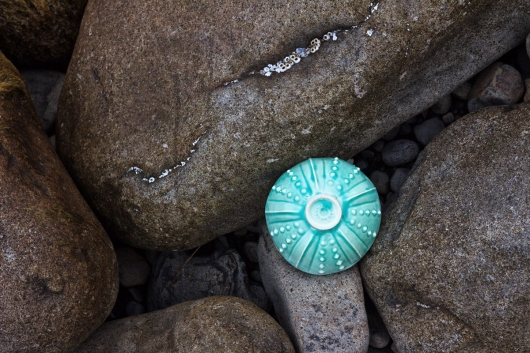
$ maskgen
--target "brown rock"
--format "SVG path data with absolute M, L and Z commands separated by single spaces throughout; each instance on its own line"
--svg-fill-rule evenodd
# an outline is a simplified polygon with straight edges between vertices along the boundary
M 388 130 L 427 108 L 497 57 L 522 41 L 530 29 L 530 3 L 525 0 L 485 0 L 443 3 L 437 0 L 414 2 L 402 0 L 369 5 L 372 1 L 347 1 L 327 0 L 315 2 L 255 1 L 224 1 L 210 7 L 208 2 L 131 0 L 127 2 L 100 0 L 89 3 L 59 104 L 58 121 L 58 152 L 84 194 L 110 230 L 124 241 L 137 247 L 164 250 L 193 248 L 218 236 L 240 228 L 260 217 L 270 188 L 282 172 L 308 157 L 335 156 L 347 159 L 375 141 Z M 300 47 L 307 47 L 312 39 L 339 28 L 348 29 L 337 34 L 337 41 L 324 42 L 316 53 L 304 58 L 289 71 L 267 77 L 256 73 L 268 64 L 276 62 Z
M 479 74 L 468 95 L 468 111 L 473 112 L 483 107 L 497 105 L 515 104 L 521 99 L 524 93 L 524 86 L 522 78 L 520 74 L 516 69 L 509 65 L 498 62 L 496 62 Z
M 64 352 L 81 342 L 101 323 L 112 309 L 118 291 L 118 271 L 112 245 L 105 232 L 79 193 L 51 146 L 32 108 L 30 99 L 23 82 L 14 66 L 0 53 L 0 284 L 0 352 Z
M 88 339 L 71 353 L 203 353 L 208 352 L 225 353 L 246 353 L 250 352 L 279 353 L 295 352 L 285 332 L 272 317 L 251 303 L 235 297 L 218 296 L 182 303 L 163 310 L 128 318 L 105 323 Z
M 377 307 L 399 352 L 459 352 L 474 353 L 491 352 L 506 353 L 527 351 L 530 344 L 530 264 L 530 184 L 528 178 L 530 169 L 530 104 L 523 104 L 516 107 L 503 107 L 487 108 L 458 120 L 431 142 L 419 157 L 409 177 L 401 189 L 399 197 L 385 213 L 379 234 L 370 252 L 361 262 L 361 271 L 365 288 Z
M 87 0 L 0 0 L 0 50 L 19 67 L 24 67 L 28 66 L 66 69 L 72 53 Z

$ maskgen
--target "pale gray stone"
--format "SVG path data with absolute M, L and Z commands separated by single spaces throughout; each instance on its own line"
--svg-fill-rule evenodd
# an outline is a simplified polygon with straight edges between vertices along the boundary
M 336 274 L 321 276 L 311 275 L 300 271 L 288 263 L 275 248 L 267 232 L 265 223 L 263 225 L 259 245 L 259 254 L 261 274 L 265 288 L 274 306 L 276 314 L 282 327 L 286 330 L 298 353 L 320 352 L 349 353 L 364 353 L 368 350 L 369 335 L 362 285 L 357 266 Z

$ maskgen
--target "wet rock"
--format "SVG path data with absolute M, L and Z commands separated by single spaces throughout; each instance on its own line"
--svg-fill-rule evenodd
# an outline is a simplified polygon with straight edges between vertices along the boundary
M 116 255 L 119 267 L 119 276 L 120 284 L 125 287 L 132 287 L 146 284 L 149 279 L 151 268 L 146 259 L 137 253 L 135 249 L 127 246 L 116 246 Z
M 431 142 L 445 127 L 444 122 L 439 118 L 431 118 L 418 125 L 414 129 L 414 134 L 417 140 L 424 146 Z
M 149 288 L 147 302 L 149 311 L 164 309 L 172 305 L 188 301 L 216 295 L 227 295 L 236 296 L 253 302 L 264 309 L 268 308 L 269 304 L 263 289 L 255 288 L 250 286 L 244 261 L 236 250 L 219 247 L 212 254 L 203 256 L 193 255 L 186 252 L 167 252 L 160 255 L 153 269 L 153 273 Z
M 103 322 L 111 310 L 117 295 L 118 285 L 118 269 L 112 245 L 104 230 L 76 188 L 51 146 L 36 116 L 24 84 L 15 67 L 0 52 L 0 284 L 0 351 L 4 353 L 17 352 L 65 352 L 82 341 Z
M 449 94 L 441 98 L 436 104 L 431 107 L 431 110 L 433 113 L 442 115 L 448 112 L 451 107 L 452 100 L 451 99 L 451 95 Z
M 289 335 L 298 353 L 314 352 L 355 353 L 366 352 L 368 348 L 369 335 L 361 280 L 357 266 L 336 274 L 324 276 L 311 275 L 300 271 L 288 263 L 280 254 L 274 246 L 267 232 L 265 223 L 263 226 L 263 232 L 259 242 L 259 253 L 261 274 L 266 291 L 274 305 L 275 311 L 280 323 Z
M 370 175 L 370 179 L 376 188 L 378 193 L 384 195 L 386 195 L 390 190 L 389 182 L 389 178 L 387 174 L 381 171 L 376 170 Z
M 411 4 L 408 0 L 379 3 L 367 1 L 348 3 L 335 0 L 293 3 L 282 1 L 263 2 L 254 0 L 240 3 L 225 1 L 214 6 L 190 1 L 160 2 L 102 0 L 89 2 L 59 104 L 57 132 L 58 152 L 83 194 L 108 228 L 123 241 L 136 247 L 158 250 L 191 249 L 244 226 L 259 218 L 271 186 L 286 169 L 314 155 L 335 156 L 345 159 L 367 147 L 388 131 L 431 105 L 499 56 L 524 40 L 530 28 L 527 14 L 530 4 L 527 0 L 480 0 L 469 2 L 454 1 L 442 6 L 438 0 L 428 0 Z M 288 71 L 265 76 L 258 73 L 268 64 L 272 64 L 336 28 L 350 28 L 335 34 L 338 40 L 322 42 L 317 52 L 303 58 Z
M 390 180 L 390 189 L 396 193 L 398 193 L 401 187 L 406 180 L 410 172 L 410 169 L 406 168 L 397 168 L 394 172 Z
M 522 78 L 520 74 L 516 69 L 509 65 L 496 62 L 480 73 L 477 77 L 475 82 L 472 87 L 468 97 L 468 108 L 469 112 L 473 112 L 483 107 L 497 105 L 515 104 L 521 99 L 524 93 L 524 86 Z
M 0 15 L 0 50 L 18 67 L 52 67 L 66 69 L 69 60 L 72 53 L 87 0 L 67 0 L 19 1 L 1 0 L 0 5 L 2 11 Z
M 416 158 L 419 152 L 419 148 L 417 144 L 413 141 L 405 139 L 400 139 L 389 142 L 384 148 L 382 152 L 382 159 L 385 164 L 392 167 L 397 166 L 403 165 L 412 161 Z
M 36 112 L 42 124 L 44 129 L 47 133 L 51 132 L 56 119 L 57 108 L 59 97 L 64 80 L 65 75 L 61 72 L 42 70 L 29 70 L 25 71 L 21 71 L 21 75 L 25 82 Z
M 399 197 L 384 214 L 380 231 L 370 252 L 362 261 L 361 267 L 365 288 L 377 307 L 399 351 L 406 352 L 522 352 L 530 346 L 530 337 L 526 334 L 530 329 L 530 246 L 528 234 L 530 227 L 530 207 L 527 201 L 530 196 L 528 177 L 530 170 L 530 104 L 522 104 L 515 107 L 486 108 L 459 120 L 449 127 L 423 151 L 402 188 Z
M 175 305 L 163 310 L 119 320 L 111 321 L 104 324 L 82 344 L 72 351 L 72 353 L 168 353 L 173 352 L 202 353 L 206 352 L 235 353 L 261 352 L 268 353 L 296 353 L 286 334 L 274 319 L 250 302 L 234 297 L 210 297 Z

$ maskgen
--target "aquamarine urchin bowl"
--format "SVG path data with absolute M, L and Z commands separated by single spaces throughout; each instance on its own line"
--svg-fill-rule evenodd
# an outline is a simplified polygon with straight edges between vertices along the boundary
M 379 229 L 381 217 L 380 201 L 374 185 L 356 166 L 337 158 L 311 158 L 289 169 L 277 180 L 268 197 L 265 209 L 265 213 L 268 230 L 277 249 L 289 263 L 300 270 L 311 274 L 320 275 L 332 274 L 348 269 L 358 262 L 367 252 L 373 243 Z

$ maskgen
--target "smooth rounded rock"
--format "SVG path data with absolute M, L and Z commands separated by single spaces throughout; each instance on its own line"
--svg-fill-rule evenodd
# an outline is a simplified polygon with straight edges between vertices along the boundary
M 472 87 L 468 97 L 468 108 L 469 112 L 473 112 L 479 109 L 487 106 L 516 104 L 521 99 L 524 93 L 524 84 L 520 73 L 514 67 L 500 62 L 496 62 L 488 67 L 478 75 Z
M 424 146 L 431 142 L 445 127 L 444 122 L 439 118 L 431 118 L 418 125 L 414 127 L 414 134 L 417 140 Z
M 65 352 L 81 342 L 104 321 L 114 305 L 118 289 L 118 268 L 112 244 L 101 225 L 79 193 L 54 151 L 36 116 L 24 83 L 15 68 L 0 52 L 0 285 L 0 352 Z
M 405 139 L 400 139 L 389 142 L 384 148 L 382 152 L 382 161 L 387 165 L 393 167 L 400 166 L 413 161 L 417 157 L 419 152 L 419 148 L 417 144 L 413 141 Z
M 149 285 L 147 300 L 148 310 L 151 311 L 163 309 L 175 304 L 217 295 L 227 295 L 236 296 L 253 302 L 263 309 L 268 309 L 269 303 L 262 288 L 257 285 L 250 285 L 244 261 L 235 249 L 224 249 L 219 246 L 212 254 L 203 256 L 190 254 L 185 252 L 171 252 L 161 253 L 154 267 L 151 281 Z
M 313 156 L 335 156 L 346 159 L 364 149 L 391 129 L 433 104 L 494 59 L 523 41 L 530 29 L 528 22 L 529 1 L 523 0 L 500 0 L 452 1 L 442 5 L 438 0 L 385 2 L 324 0 L 312 2 L 260 1 L 222 1 L 213 6 L 206 2 L 133 0 L 129 1 L 99 0 L 88 3 L 59 104 L 57 131 L 57 150 L 80 189 L 109 231 L 125 242 L 136 247 L 156 250 L 191 249 L 244 226 L 259 218 L 269 191 L 275 180 L 290 167 Z M 318 38 L 321 43 L 315 53 L 302 58 L 287 71 L 266 76 L 259 72 L 301 48 L 304 55 L 312 40 Z M 338 29 L 335 40 L 324 41 L 324 34 Z
M 0 0 L 0 49 L 17 67 L 52 67 L 66 69 L 72 53 L 87 0 L 32 0 L 28 1 L 16 0 Z
M 234 297 L 216 296 L 178 304 L 163 310 L 123 319 L 107 322 L 71 353 L 203 353 L 207 352 L 226 353 L 247 353 L 251 352 L 274 353 L 296 353 L 285 332 L 272 317 L 250 302 Z
M 364 301 L 362 285 L 357 265 L 348 270 L 326 276 L 316 276 L 298 270 L 287 262 L 276 249 L 268 233 L 266 225 L 263 221 L 259 245 L 259 255 L 261 275 L 266 290 L 273 303 L 279 322 L 289 335 L 298 353 L 323 352 L 346 353 L 364 353 L 368 350 L 369 333 Z
M 375 171 L 370 175 L 370 179 L 376 188 L 378 193 L 384 195 L 385 195 L 390 191 L 389 182 L 389 178 L 387 174 L 381 171 Z
M 410 172 L 410 169 L 406 168 L 397 168 L 392 175 L 391 179 L 390 180 L 390 189 L 396 193 L 399 192 L 400 189 L 403 184 L 406 180 Z
M 530 184 L 527 179 L 530 174 L 530 105 L 526 103 L 513 107 L 489 107 L 459 119 L 438 136 L 423 152 L 400 191 L 399 198 L 385 211 L 380 232 L 371 250 L 360 264 L 366 291 L 375 304 L 400 352 L 461 352 L 474 353 L 491 352 L 506 353 L 526 351 L 530 345 L 530 277 L 530 239 L 527 232 L 530 227 Z

